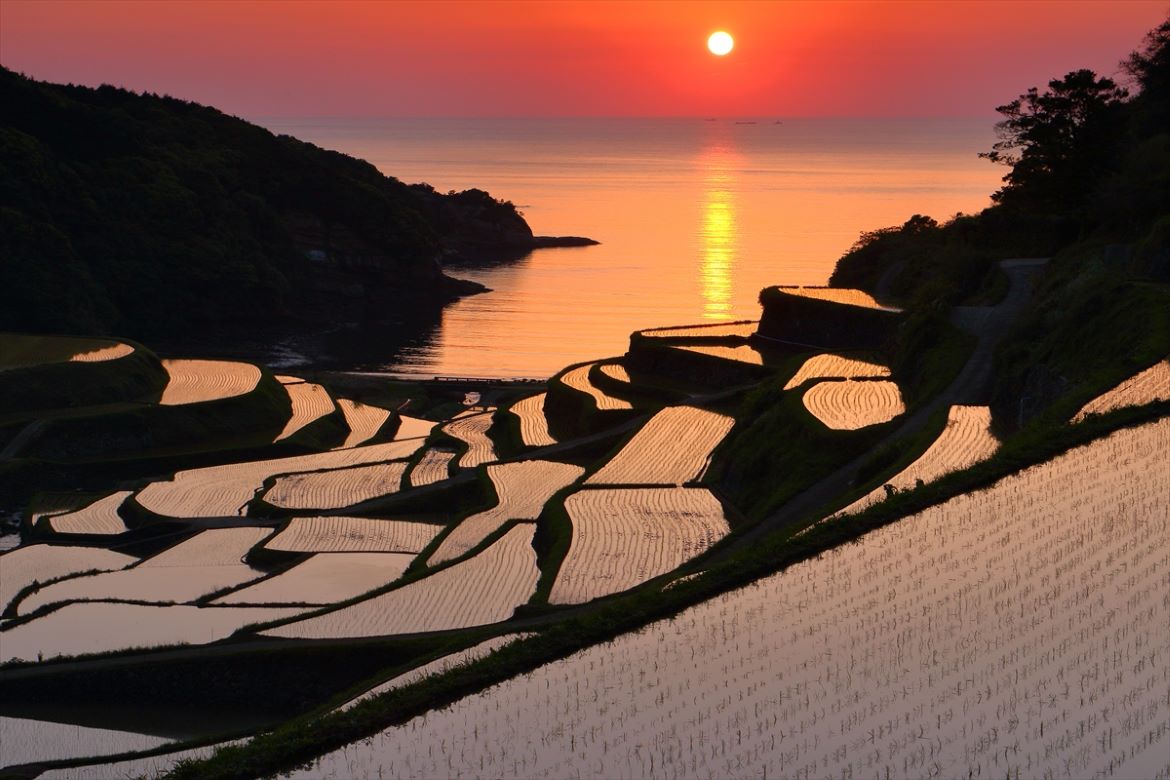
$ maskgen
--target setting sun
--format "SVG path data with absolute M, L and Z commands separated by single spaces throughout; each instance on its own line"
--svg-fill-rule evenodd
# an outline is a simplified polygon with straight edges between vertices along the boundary
M 710 52 L 718 56 L 724 56 L 731 52 L 734 46 L 734 41 L 731 35 L 724 31 L 717 31 L 710 35 L 707 42 L 707 46 Z

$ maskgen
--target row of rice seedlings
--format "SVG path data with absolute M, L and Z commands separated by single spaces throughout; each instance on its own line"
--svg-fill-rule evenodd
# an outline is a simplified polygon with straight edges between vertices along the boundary
M 559 381 L 565 385 L 592 397 L 598 410 L 606 411 L 613 410 L 626 410 L 634 408 L 630 402 L 610 395 L 594 385 L 588 377 L 593 364 L 587 364 L 573 369 L 567 372 L 560 377 Z
M 239 515 L 267 478 L 280 474 L 323 469 L 331 469 L 408 458 L 422 445 L 422 439 L 409 439 L 347 449 L 282 458 L 192 469 L 177 472 L 172 479 L 151 483 L 136 494 L 135 499 L 141 506 L 156 514 L 173 517 L 207 517 Z
M 705 601 L 674 616 L 549 664 L 326 755 L 295 777 L 568 776 L 975 777 L 1165 777 L 1170 766 L 1170 661 L 1165 634 L 1170 621 L 1170 492 L 1170 420 L 1127 430 L 900 521 L 751 585 Z
M 1091 414 L 1102 414 L 1122 408 L 1143 405 L 1155 402 L 1170 400 L 1170 360 L 1164 360 L 1139 373 L 1086 404 L 1072 417 L 1072 422 L 1079 422 Z
M 462 455 L 458 462 L 459 468 L 473 468 L 481 464 L 497 459 L 494 444 L 487 434 L 493 422 L 493 415 L 488 411 L 469 410 L 459 414 L 441 429 L 449 435 L 466 443 L 468 447 L 467 452 Z
M 885 483 L 898 491 L 910 489 L 920 483 L 930 483 L 952 472 L 968 468 L 991 457 L 998 450 L 1000 443 L 991 430 L 991 411 L 986 406 L 951 406 L 944 430 L 920 457 Z M 882 485 L 838 512 L 839 515 L 859 512 L 867 507 L 884 499 L 888 491 Z
M 206 759 L 212 756 L 218 748 L 243 744 L 245 740 L 232 741 L 160 754 L 109 762 L 49 770 L 38 775 L 36 780 L 111 780 L 111 778 L 145 778 L 145 780 L 157 780 L 167 774 L 180 762 Z
M 355 697 L 339 707 L 337 711 L 346 711 L 361 702 L 390 691 L 410 685 L 434 675 L 438 675 L 482 659 L 503 647 L 535 635 L 531 633 L 512 633 L 490 638 L 470 647 L 441 657 L 388 680 Z
M 289 437 L 311 423 L 333 412 L 335 408 L 333 400 L 325 388 L 317 384 L 306 382 L 283 384 L 283 386 L 290 398 L 292 411 L 290 418 L 281 433 L 273 441 L 280 441 Z
M 785 385 L 783 389 L 787 390 L 798 387 L 811 379 L 833 378 L 838 379 L 878 378 L 889 377 L 891 373 L 888 367 L 875 363 L 828 353 L 816 355 L 806 360 Z
M 375 436 L 390 417 L 391 411 L 379 407 L 365 404 L 348 399 L 341 398 L 337 400 L 337 405 L 342 411 L 350 431 L 345 441 L 339 447 L 346 448 L 357 446 L 364 443 Z
M 640 331 L 641 335 L 652 338 L 725 338 L 734 337 L 747 338 L 755 334 L 758 326 L 758 321 L 743 321 L 745 322 L 722 323 L 709 325 L 681 326 L 649 329 Z
M 454 457 L 454 452 L 432 448 L 428 450 L 410 471 L 410 481 L 412 486 L 417 487 L 435 483 L 447 479 L 450 475 L 450 464 Z
M 547 420 L 544 412 L 544 405 L 547 394 L 541 393 L 520 400 L 513 404 L 510 409 L 520 420 L 521 437 L 525 445 L 531 447 L 551 446 L 557 443 L 555 439 L 550 433 Z
M 326 605 L 351 599 L 396 581 L 402 576 L 416 556 L 412 553 L 320 553 L 282 573 L 216 599 L 213 604 L 303 604 Z
M 616 381 L 628 384 L 632 384 L 632 380 L 626 368 L 622 365 L 618 363 L 602 363 L 599 368 L 602 374 Z
M 0 716 L 0 768 L 47 761 L 108 755 L 153 749 L 172 741 L 168 738 L 138 733 L 23 718 Z
M 750 365 L 761 366 L 765 364 L 762 354 L 749 345 L 732 346 L 710 345 L 679 345 L 674 348 L 685 351 L 718 358 L 724 360 L 743 363 Z
M 99 548 L 40 544 L 31 544 L 0 554 L 0 612 L 4 611 L 16 595 L 27 587 L 36 583 L 42 583 L 69 575 L 87 571 L 108 571 L 121 569 L 139 561 L 135 557 Z
M 487 473 L 496 490 L 499 503 L 490 509 L 466 517 L 451 531 L 428 560 L 428 564 L 433 566 L 464 555 L 510 520 L 536 520 L 553 494 L 577 480 L 586 470 L 575 465 L 539 460 L 527 461 L 487 466 Z
M 53 363 L 70 362 L 101 362 L 125 357 L 133 352 L 134 348 L 127 344 L 106 339 L 32 335 L 8 333 L 0 336 L 0 372 Z
M 275 506 L 293 509 L 314 509 L 318 510 L 337 509 L 373 498 L 399 492 L 408 463 L 404 461 L 397 461 L 316 472 L 296 473 L 278 477 L 264 496 L 265 501 Z
M 794 295 L 856 306 L 895 312 L 902 311 L 895 307 L 883 305 L 867 292 L 857 289 L 808 286 L 781 286 L 777 288 L 784 293 Z
M 733 417 L 689 406 L 665 407 L 652 417 L 609 462 L 587 479 L 587 484 L 682 484 L 700 478 L 709 464 L 711 454 L 735 424 Z
M 303 612 L 304 608 L 199 607 L 186 605 L 155 605 L 101 602 L 76 602 L 62 607 L 41 617 L 0 633 L 0 663 L 18 659 L 28 661 L 58 657 L 179 644 L 205 644 L 225 638 L 243 626 L 287 618 Z
M 328 552 L 383 552 L 420 553 L 443 528 L 433 524 L 372 518 L 327 516 L 323 517 L 297 517 L 290 520 L 287 526 L 265 544 L 265 548 L 278 551 L 323 553 Z
M 159 401 L 161 405 L 183 405 L 239 396 L 250 392 L 255 389 L 262 376 L 260 369 L 252 364 L 234 361 L 171 359 L 163 359 L 162 364 L 170 377 Z
M 130 568 L 67 579 L 42 588 L 22 600 L 18 606 L 19 614 L 28 614 L 44 605 L 69 601 L 126 600 L 149 602 L 190 602 L 207 594 L 239 585 L 263 576 L 262 572 L 242 563 L 242 559 L 250 549 L 271 533 L 267 528 L 246 527 L 206 530 Z
M 509 618 L 517 607 L 527 602 L 535 590 L 540 575 L 532 544 L 534 524 L 519 524 L 477 555 L 396 589 L 343 608 L 264 631 L 263 635 L 296 638 L 339 638 L 388 635 L 464 628 L 498 622 Z
M 56 533 L 80 534 L 111 535 L 123 533 L 128 529 L 117 511 L 123 503 L 134 491 L 119 491 L 100 499 L 81 509 L 75 511 L 52 515 L 47 522 Z
M 394 439 L 399 440 L 422 438 L 428 437 L 437 423 L 432 421 L 399 414 L 399 426 L 395 434 Z
M 807 390 L 802 397 L 805 408 L 827 427 L 836 430 L 854 430 L 890 421 L 905 412 L 905 406 L 898 386 L 894 382 L 878 380 L 819 381 Z
M 549 603 L 576 604 L 626 590 L 674 569 L 703 552 L 729 533 L 730 529 L 720 502 L 705 488 L 669 488 L 581 490 L 565 499 L 565 507 L 572 524 L 571 545 L 550 593 Z

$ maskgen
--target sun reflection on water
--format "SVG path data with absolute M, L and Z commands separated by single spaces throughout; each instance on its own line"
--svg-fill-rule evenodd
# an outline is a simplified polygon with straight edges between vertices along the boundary
M 736 216 L 734 163 L 736 155 L 724 145 L 707 148 L 699 159 L 699 165 L 705 169 L 703 211 L 700 233 L 700 255 L 699 279 L 703 301 L 703 319 L 724 320 L 732 319 L 733 283 L 738 241 Z

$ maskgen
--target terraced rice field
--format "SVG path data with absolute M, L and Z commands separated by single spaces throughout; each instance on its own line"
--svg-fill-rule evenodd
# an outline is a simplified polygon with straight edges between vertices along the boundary
M 348 399 L 337 399 L 337 405 L 342 411 L 350 432 L 340 448 L 347 448 L 357 446 L 364 443 L 375 436 L 391 415 L 390 411 L 376 406 L 368 405 Z
M 437 423 L 428 420 L 412 417 L 405 415 L 399 415 L 400 423 L 394 437 L 395 440 L 401 440 L 417 438 L 424 438 L 430 435 Z
M 414 466 L 410 473 L 411 486 L 418 487 L 434 483 L 450 478 L 449 465 L 456 453 L 444 450 L 430 449 L 423 456 Z
M 262 377 L 260 369 L 255 365 L 235 361 L 165 359 L 161 362 L 170 377 L 158 403 L 162 405 L 181 405 L 204 402 L 243 395 L 254 390 Z
M 373 498 L 398 492 L 407 466 L 405 461 L 359 466 L 319 472 L 299 473 L 278 477 L 264 497 L 265 501 L 275 506 L 294 509 L 339 509 Z
M 565 385 L 592 397 L 598 409 L 602 411 L 632 409 L 633 405 L 629 402 L 609 395 L 591 383 L 588 376 L 593 364 L 588 364 L 573 369 L 562 375 L 559 381 Z
M 542 393 L 519 400 L 510 409 L 520 420 L 521 437 L 525 445 L 531 447 L 551 446 L 557 443 L 550 433 L 547 420 L 544 413 L 544 405 L 547 394 Z
M 568 497 L 564 503 L 573 527 L 572 543 L 550 593 L 550 604 L 576 604 L 626 590 L 675 569 L 703 552 L 731 532 L 720 502 L 707 490 L 702 488 L 584 489 Z
M 99 548 L 40 544 L 24 545 L 0 556 L 0 612 L 4 611 L 16 595 L 25 588 L 37 582 L 43 583 L 65 576 L 87 571 L 108 571 L 121 569 L 139 561 L 135 557 Z
M 991 431 L 991 412 L 987 406 L 951 406 L 946 426 L 940 435 L 920 457 L 885 483 L 899 490 L 913 489 L 917 482 L 930 483 L 952 472 L 962 470 L 991 457 L 1001 444 Z M 858 512 L 884 499 L 887 492 L 884 487 L 879 487 L 836 513 L 840 515 Z
M 224 638 L 245 625 L 282 619 L 303 612 L 303 608 L 200 607 L 181 605 L 162 606 L 103 602 L 81 602 L 68 605 L 36 619 L 0 633 L 0 664 L 17 658 L 29 660 L 139 648 L 178 644 L 204 644 Z
M 641 335 L 653 338 L 725 338 L 732 337 L 747 338 L 755 334 L 758 327 L 758 321 L 744 321 L 746 322 L 723 323 L 711 325 L 685 326 L 649 329 L 641 331 Z
M 154 482 L 142 489 L 134 498 L 141 506 L 156 514 L 172 517 L 213 517 L 239 515 L 267 478 L 277 475 L 324 469 L 333 469 L 408 458 L 423 444 L 420 438 L 298 456 L 178 471 L 171 480 Z
M 71 362 L 101 362 L 121 358 L 133 353 L 134 348 L 127 344 L 106 339 L 27 335 L 23 334 L 3 334 L 0 338 L 0 372 L 52 363 Z
M 732 347 L 727 346 L 679 345 L 676 349 L 731 361 L 760 366 L 764 365 L 763 356 L 756 350 L 750 346 L 745 345 Z
M 532 543 L 535 527 L 531 524 L 519 524 L 478 555 L 397 589 L 338 610 L 264 631 L 263 635 L 299 638 L 333 638 L 375 636 L 454 629 L 494 623 L 510 618 L 516 607 L 527 602 L 534 592 L 539 578 L 539 571 Z
M 817 355 L 807 360 L 786 384 L 783 389 L 787 390 L 798 387 L 809 380 L 826 378 L 839 379 L 880 378 L 890 376 L 890 368 L 878 364 L 827 353 Z
M 1170 445 L 1170 420 L 1125 431 L 903 520 L 761 581 L 694 606 L 678 615 L 550 664 L 329 754 L 301 772 L 300 777 L 445 776 L 582 777 L 937 777 L 1166 778 L 1170 765 L 1170 669 L 1170 546 L 1148 542 L 1170 538 L 1170 475 L 1164 464 Z
M 689 406 L 665 407 L 653 416 L 608 463 L 586 480 L 586 484 L 660 484 L 677 485 L 698 479 L 706 471 L 711 454 L 734 425 L 734 419 L 725 415 Z
M 499 649 L 515 642 L 536 635 L 531 633 L 513 633 L 494 637 L 462 650 L 449 654 L 397 676 L 352 699 L 340 707 L 337 711 L 346 711 L 362 701 L 370 699 L 387 692 L 410 685 L 434 675 L 438 675 L 487 657 Z
M 797 286 L 782 286 L 778 288 L 784 293 L 857 306 L 896 312 L 901 309 L 884 305 L 879 302 L 870 294 L 858 289 Z
M 496 507 L 469 516 L 463 520 L 448 534 L 427 562 L 433 566 L 464 555 L 510 520 L 536 520 L 553 494 L 572 483 L 584 474 L 584 469 L 575 465 L 539 460 L 491 465 L 486 470 L 499 498 Z
M 1159 401 L 1170 400 L 1170 360 L 1162 361 L 1139 373 L 1107 392 L 1089 402 L 1072 417 L 1072 422 L 1079 422 L 1091 414 L 1102 414 L 1122 408 L 1143 405 Z
M 490 412 L 468 411 L 458 415 L 441 429 L 451 436 L 468 444 L 468 450 L 460 458 L 457 465 L 461 468 L 473 468 L 483 463 L 493 461 L 497 459 L 493 441 L 486 435 L 492 424 L 493 416 Z
M 282 573 L 216 599 L 211 603 L 228 605 L 249 604 L 309 604 L 322 606 L 350 599 L 391 583 L 400 578 L 415 557 L 415 553 L 320 553 Z
M 47 522 L 56 533 L 111 535 L 125 532 L 127 528 L 117 511 L 120 506 L 134 491 L 120 491 L 100 499 L 79 510 L 51 516 Z
M 632 383 L 631 377 L 626 369 L 623 365 L 615 363 L 605 363 L 600 365 L 599 370 L 606 376 L 616 381 L 628 384 Z
M 905 407 L 897 383 L 879 380 L 865 381 L 845 380 L 820 382 L 807 389 L 803 396 L 803 403 L 807 410 L 828 428 L 839 430 L 854 430 L 889 421 L 905 412 Z
M 267 549 L 280 551 L 324 553 L 329 552 L 384 552 L 419 553 L 438 535 L 443 526 L 425 523 L 358 517 L 302 517 L 292 518 L 287 526 L 264 545 Z
M 131 568 L 68 579 L 45 587 L 23 599 L 18 606 L 18 614 L 25 615 L 47 604 L 71 601 L 121 600 L 156 603 L 169 602 L 189 602 L 213 592 L 236 586 L 263 576 L 263 572 L 241 563 L 244 555 L 271 533 L 268 528 L 231 528 L 207 530 L 146 560 Z
M 0 768 L 35 762 L 117 754 L 125 752 L 149 750 L 166 744 L 172 740 L 162 737 L 144 734 L 22 718 L 0 716 Z M 106 775 L 107 780 L 114 775 Z
M 292 409 L 291 417 L 285 427 L 274 441 L 280 441 L 290 437 L 309 424 L 335 411 L 335 405 L 325 388 L 317 384 L 306 382 L 283 384 L 290 398 Z

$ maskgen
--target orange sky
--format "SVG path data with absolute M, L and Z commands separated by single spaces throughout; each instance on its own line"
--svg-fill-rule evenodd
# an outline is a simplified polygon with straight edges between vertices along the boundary
M 1170 4 L 1163 0 L 1060 1 L 994 0 L 903 2 L 356 2 L 309 0 L 297 2 L 0 0 L 0 64 L 41 79 L 89 84 L 108 83 L 196 100 L 244 116 L 559 116 L 571 115 L 934 116 L 986 115 L 1024 89 L 1081 66 L 1113 75 L 1120 59 L 1139 44 L 1144 33 L 1165 18 Z M 707 34 L 722 27 L 736 36 L 736 50 L 719 60 L 704 49 Z

